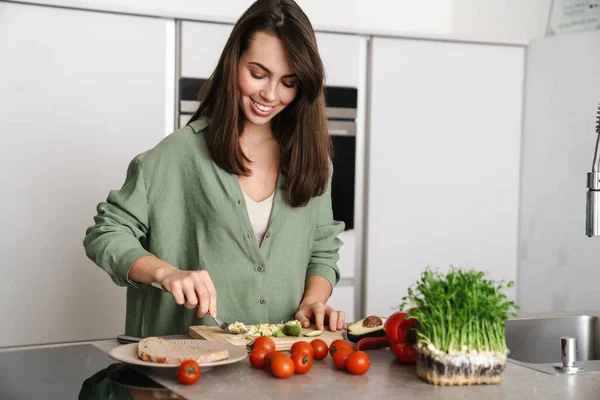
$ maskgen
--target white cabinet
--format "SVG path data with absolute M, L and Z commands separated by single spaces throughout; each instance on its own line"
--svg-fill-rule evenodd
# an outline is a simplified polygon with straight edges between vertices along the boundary
M 522 93 L 524 60 L 524 49 L 520 47 L 380 38 L 374 38 L 372 44 L 369 143 L 366 314 L 387 315 L 400 304 L 410 285 L 415 283 L 424 269 L 429 266 L 447 270 L 450 264 L 487 271 L 493 279 L 516 279 Z
M 189 78 L 209 78 L 217 65 L 220 56 L 234 25 L 224 24 L 208 23 L 181 21 L 181 76 Z
M 3 227 L 0 242 L 4 275 L 0 313 L 3 328 L 0 332 L 0 347 L 5 346 L 114 337 L 123 332 L 125 321 L 125 290 L 114 285 L 106 273 L 86 258 L 82 242 L 86 228 L 92 224 L 96 205 L 107 198 L 109 190 L 122 186 L 128 162 L 137 154 L 155 145 L 164 136 L 169 114 L 166 93 L 168 68 L 175 61 L 166 59 L 174 21 L 1 2 L 0 7 L 0 130 L 3 134 L 0 156 L 3 196 L 0 218 Z

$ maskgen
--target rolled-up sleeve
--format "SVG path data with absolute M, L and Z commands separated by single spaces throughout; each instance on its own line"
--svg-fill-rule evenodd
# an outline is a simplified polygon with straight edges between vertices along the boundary
M 101 203 L 97 207 L 97 214 L 94 218 L 95 224 L 87 229 L 83 243 L 87 256 L 106 272 L 118 286 L 137 286 L 135 282 L 128 278 L 129 271 L 134 262 L 145 255 L 152 255 L 145 247 L 148 236 L 148 206 L 146 186 L 140 161 L 136 157 L 129 165 L 125 181 L 121 189 L 110 191 L 106 201 Z
M 337 237 L 344 229 L 345 225 L 343 222 L 334 220 L 333 215 L 331 195 L 331 178 L 333 170 L 331 166 L 329 180 L 326 192 L 318 198 L 319 202 L 317 220 L 312 251 L 307 271 L 306 277 L 315 276 L 323 276 L 331 283 L 332 288 L 336 285 L 340 278 L 340 273 L 337 264 L 339 257 L 339 250 L 343 242 Z

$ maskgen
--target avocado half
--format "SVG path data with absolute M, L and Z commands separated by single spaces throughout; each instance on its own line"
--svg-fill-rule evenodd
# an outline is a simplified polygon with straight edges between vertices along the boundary
M 386 317 L 369 316 L 352 323 L 347 326 L 347 337 L 349 341 L 356 343 L 361 339 L 368 337 L 378 337 L 385 336 L 384 326 L 387 319 Z

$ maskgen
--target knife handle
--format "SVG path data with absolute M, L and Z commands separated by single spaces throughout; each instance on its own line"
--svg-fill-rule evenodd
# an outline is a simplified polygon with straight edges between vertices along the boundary
M 136 343 L 143 339 L 142 338 L 133 336 L 125 335 L 118 335 L 117 337 L 117 341 L 122 344 Z

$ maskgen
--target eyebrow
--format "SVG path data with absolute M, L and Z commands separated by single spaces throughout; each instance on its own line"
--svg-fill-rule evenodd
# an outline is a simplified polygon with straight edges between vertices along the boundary
M 266 73 L 271 74 L 272 74 L 270 70 L 263 65 L 257 62 L 249 62 L 249 64 L 252 64 L 257 66 L 265 71 Z M 295 74 L 289 74 L 282 77 L 283 78 L 297 78 L 297 74 L 293 73 Z

